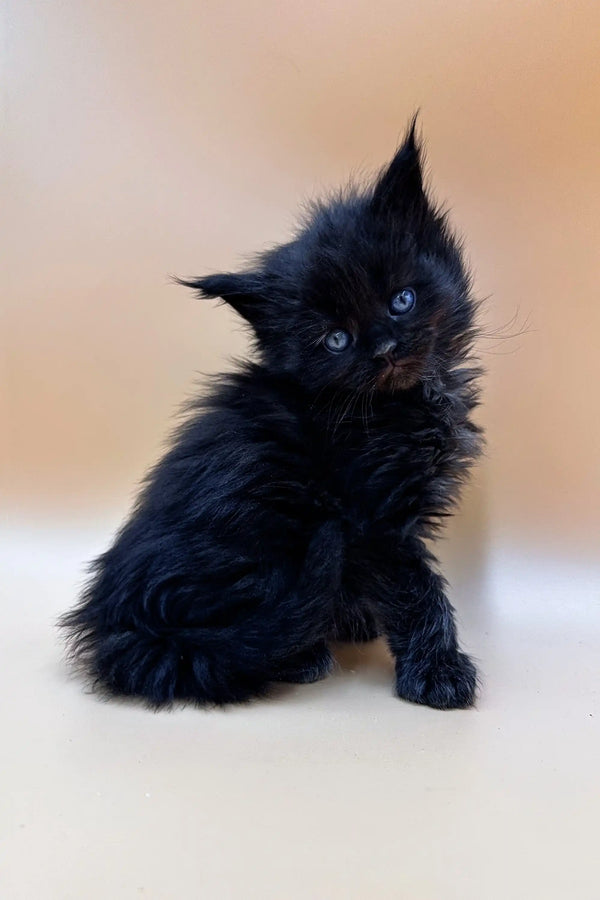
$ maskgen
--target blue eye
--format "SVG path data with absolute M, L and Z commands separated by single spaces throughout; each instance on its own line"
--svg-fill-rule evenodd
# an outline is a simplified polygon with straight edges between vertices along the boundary
M 340 353 L 346 350 L 350 346 L 351 340 L 350 334 L 344 330 L 340 329 L 336 329 L 329 332 L 324 339 L 324 344 L 329 351 L 333 353 Z
M 416 305 L 416 293 L 414 289 L 410 287 L 408 287 L 394 294 L 391 298 L 389 304 L 389 310 L 392 315 L 402 315 L 410 311 Z

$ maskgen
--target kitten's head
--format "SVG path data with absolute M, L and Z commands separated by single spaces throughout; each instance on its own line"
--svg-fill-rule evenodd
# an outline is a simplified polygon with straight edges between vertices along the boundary
M 444 215 L 432 205 L 423 188 L 421 154 L 413 122 L 399 150 L 370 189 L 345 193 L 314 206 L 293 241 L 260 255 L 251 271 L 237 274 L 219 274 L 184 282 L 207 297 L 221 297 L 249 322 L 255 333 L 263 362 L 273 371 L 288 374 L 309 390 L 319 391 L 330 385 L 336 389 L 390 391 L 411 389 L 418 383 L 442 376 L 465 356 L 471 343 L 474 313 L 468 275 L 461 259 L 460 246 L 449 229 Z

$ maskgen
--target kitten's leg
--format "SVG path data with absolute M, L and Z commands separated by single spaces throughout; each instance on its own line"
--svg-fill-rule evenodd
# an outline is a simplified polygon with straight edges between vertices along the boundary
M 200 602 L 196 620 L 191 622 L 190 609 L 205 590 L 203 572 L 185 556 L 186 549 L 174 543 L 165 551 L 166 539 L 160 534 L 155 550 L 169 558 L 178 560 L 177 577 L 167 578 L 165 574 L 153 587 L 147 556 L 135 559 L 129 544 L 118 545 L 98 562 L 97 573 L 79 605 L 61 621 L 68 630 L 76 656 L 96 685 L 113 694 L 142 696 L 155 708 L 179 699 L 192 700 L 200 704 L 222 704 L 242 701 L 265 694 L 271 681 L 284 680 L 309 681 L 324 675 L 331 663 L 324 641 L 340 582 L 343 559 L 342 533 L 334 521 L 321 524 L 311 539 L 296 583 L 286 582 L 278 569 L 266 573 L 249 586 L 250 595 L 269 598 L 245 616 L 228 609 L 225 590 L 221 607 L 204 614 Z M 232 579 L 236 578 L 232 559 Z
M 423 560 L 415 560 L 405 571 L 405 579 L 395 596 L 380 600 L 379 604 L 383 627 L 396 663 L 396 687 L 398 695 L 404 699 L 442 709 L 470 707 L 474 702 L 477 686 L 477 675 L 475 667 L 467 655 L 459 650 L 453 609 L 445 594 L 442 578 L 430 569 Z
M 279 672 L 274 676 L 274 680 L 291 683 L 312 683 L 324 678 L 331 672 L 333 665 L 333 658 L 325 643 L 320 643 L 289 658 L 282 663 Z

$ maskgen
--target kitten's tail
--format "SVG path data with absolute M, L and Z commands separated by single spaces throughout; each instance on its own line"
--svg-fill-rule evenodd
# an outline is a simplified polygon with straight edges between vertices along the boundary
M 98 687 L 112 694 L 142 696 L 151 706 L 158 707 L 178 699 L 191 700 L 200 704 L 223 704 L 242 701 L 264 694 L 275 677 L 278 666 L 286 659 L 324 638 L 331 620 L 333 598 L 341 579 L 343 546 L 341 531 L 335 523 L 325 523 L 318 530 L 310 542 L 296 587 L 290 594 L 277 598 L 244 621 L 219 628 L 153 627 L 143 621 L 134 627 L 116 628 L 107 624 L 105 615 L 100 615 L 93 587 L 82 604 L 62 618 L 60 624 L 69 632 L 72 655 Z

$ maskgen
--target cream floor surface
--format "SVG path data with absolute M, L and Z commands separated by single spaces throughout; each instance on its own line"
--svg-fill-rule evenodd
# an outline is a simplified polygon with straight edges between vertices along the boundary
M 486 684 L 477 710 L 443 713 L 402 703 L 392 696 L 392 666 L 383 645 L 338 650 L 339 670 L 324 683 L 282 690 L 270 701 L 216 712 L 185 708 L 154 714 L 132 703 L 100 702 L 65 672 L 52 622 L 70 604 L 81 576 L 81 561 L 101 549 L 106 535 L 18 530 L 3 541 L 1 702 L 1 849 L 0 896 L 6 900 L 118 900 L 137 897 L 216 900 L 311 900 L 385 898 L 416 900 L 600 899 L 599 823 L 600 775 L 600 620 L 597 570 L 571 562 L 493 553 L 475 578 L 464 578 L 454 565 L 455 599 L 460 611 L 464 642 L 479 658 Z

